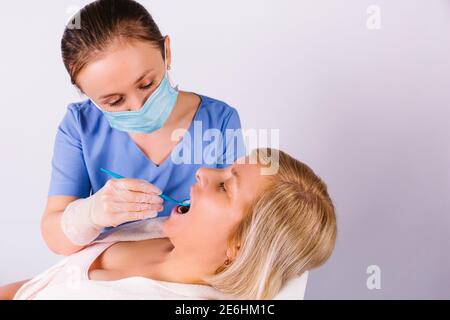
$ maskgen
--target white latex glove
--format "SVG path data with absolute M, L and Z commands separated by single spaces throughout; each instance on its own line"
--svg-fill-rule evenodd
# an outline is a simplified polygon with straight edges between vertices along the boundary
M 86 245 L 92 242 L 101 232 L 104 227 L 115 227 L 126 222 L 139 220 L 156 217 L 158 212 L 163 210 L 163 199 L 158 195 L 162 192 L 156 187 L 145 180 L 124 178 L 122 179 L 112 179 L 108 180 L 104 187 L 90 197 L 83 199 L 78 199 L 69 204 L 62 215 L 61 222 L 61 226 L 64 233 L 75 245 Z

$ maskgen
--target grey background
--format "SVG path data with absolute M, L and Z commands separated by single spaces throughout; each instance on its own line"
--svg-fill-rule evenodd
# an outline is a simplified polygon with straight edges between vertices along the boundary
M 339 236 L 335 252 L 325 267 L 311 272 L 306 293 L 306 299 L 450 298 L 450 169 L 450 89 L 450 3 L 444 0 L 418 1 L 405 0 L 287 1 L 210 1 L 204 0 L 178 1 L 141 1 L 150 10 L 163 33 L 172 36 L 173 60 L 172 78 L 183 89 L 197 92 L 225 101 L 239 110 L 244 128 L 280 128 L 280 147 L 309 164 L 327 182 L 337 209 Z M 60 38 L 70 5 L 82 6 L 88 1 L 11 1 L 3 3 L 0 12 L 0 74 L 1 110 L 0 143 L 1 150 L 0 185 L 0 284 L 34 276 L 59 259 L 47 249 L 40 236 L 39 223 L 46 199 L 54 135 L 68 103 L 83 99 L 71 85 L 60 58 Z M 369 30 L 366 25 L 368 6 L 374 4 L 381 8 L 381 30 Z M 381 290 L 368 290 L 366 268 L 377 264 L 381 270 Z

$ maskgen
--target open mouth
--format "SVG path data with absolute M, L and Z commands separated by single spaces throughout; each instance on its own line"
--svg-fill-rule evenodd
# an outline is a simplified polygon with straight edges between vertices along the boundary
M 188 213 L 188 212 L 190 208 L 189 206 L 177 206 L 176 208 L 176 212 L 180 214 L 184 214 Z

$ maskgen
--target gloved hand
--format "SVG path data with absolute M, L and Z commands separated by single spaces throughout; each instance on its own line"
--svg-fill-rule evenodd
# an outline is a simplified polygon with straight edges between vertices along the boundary
M 124 178 L 122 179 L 112 179 L 108 180 L 104 187 L 90 197 L 83 199 L 78 199 L 69 204 L 63 213 L 61 219 L 61 226 L 64 233 L 74 244 L 81 245 L 86 245 L 92 242 L 101 232 L 104 227 L 114 227 L 126 222 L 156 217 L 158 212 L 163 210 L 163 199 L 157 195 L 162 193 L 157 187 L 142 179 L 132 179 Z

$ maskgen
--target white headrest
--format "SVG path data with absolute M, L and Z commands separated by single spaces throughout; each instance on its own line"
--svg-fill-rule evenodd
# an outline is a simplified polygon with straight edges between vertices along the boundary
M 307 283 L 308 275 L 308 270 L 300 276 L 290 280 L 281 290 L 274 298 L 274 300 L 303 300 L 304 298 Z

